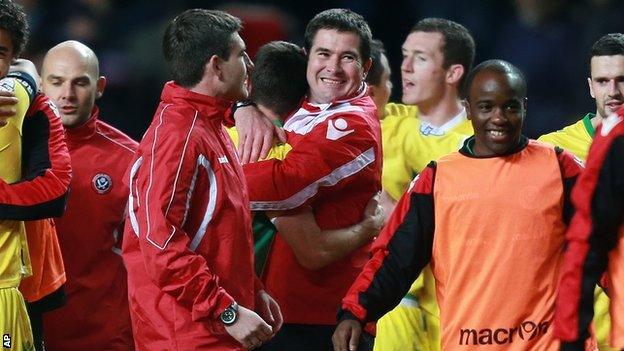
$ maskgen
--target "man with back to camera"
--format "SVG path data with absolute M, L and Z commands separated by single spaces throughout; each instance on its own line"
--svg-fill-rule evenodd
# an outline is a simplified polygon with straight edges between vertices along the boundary
M 559 344 L 549 327 L 553 320 L 558 271 L 563 255 L 565 227 L 572 214 L 568 194 L 582 168 L 571 155 L 560 149 L 529 140 L 520 133 L 526 110 L 526 84 L 520 70 L 505 61 L 491 60 L 479 64 L 466 78 L 467 111 L 475 132 L 458 152 L 449 154 L 430 164 L 414 181 L 375 243 L 372 257 L 344 299 L 339 317 L 341 321 L 334 334 L 334 346 L 337 351 L 356 350 L 362 323 L 376 320 L 398 302 L 420 270 L 430 262 L 435 280 L 440 312 L 442 350 L 471 350 L 478 348 L 493 350 L 558 350 Z
M 129 171 L 129 202 L 123 244 L 123 256 L 128 272 L 129 301 L 136 349 L 141 350 L 232 350 L 253 349 L 272 337 L 279 328 L 279 309 L 273 299 L 264 291 L 253 270 L 253 248 L 250 213 L 246 183 L 232 144 L 223 127 L 224 118 L 233 101 L 246 98 L 248 70 L 253 66 L 245 51 L 245 45 L 238 33 L 241 28 L 240 20 L 224 12 L 198 9 L 184 11 L 170 22 L 163 37 L 163 52 L 174 79 L 163 87 L 160 104 L 142 141 Z
M 68 351 L 89 349 L 134 350 L 128 306 L 126 273 L 120 253 L 120 242 L 128 194 L 127 182 L 123 178 L 138 144 L 124 134 L 99 119 L 99 110 L 95 103 L 103 94 L 107 78 L 100 76 L 98 58 L 90 48 L 78 41 L 65 41 L 51 48 L 44 58 L 42 66 L 42 90 L 59 108 L 64 126 L 74 174 L 71 184 L 72 192 L 64 216 L 55 220 L 68 278 L 65 288 L 69 300 L 64 307 L 44 315 L 46 349 Z
M 305 205 L 313 206 L 316 221 L 322 230 L 340 228 L 355 224 L 361 220 L 367 203 L 380 188 L 381 152 L 378 120 L 373 102 L 367 95 L 363 79 L 370 66 L 370 29 L 361 16 L 345 9 L 331 9 L 317 14 L 306 27 L 306 38 L 308 95 L 299 110 L 287 119 L 284 128 L 289 134 L 289 141 L 293 148 L 283 160 L 268 160 L 244 165 L 244 170 L 248 181 L 253 210 L 293 210 Z M 284 314 L 284 327 L 275 340 L 262 348 L 279 350 L 291 348 L 317 350 L 331 348 L 331 332 L 335 323 L 334 315 L 339 303 L 338 297 L 357 273 L 367 254 L 368 245 L 348 250 L 334 250 L 329 256 L 324 249 L 317 257 L 307 257 L 308 262 L 314 262 L 316 270 L 306 268 L 299 260 L 307 245 L 323 246 L 322 236 L 294 236 L 290 242 L 278 235 L 271 249 L 264 276 L 267 287 L 276 297 Z M 346 240 L 336 244 L 341 247 L 354 247 L 353 243 Z

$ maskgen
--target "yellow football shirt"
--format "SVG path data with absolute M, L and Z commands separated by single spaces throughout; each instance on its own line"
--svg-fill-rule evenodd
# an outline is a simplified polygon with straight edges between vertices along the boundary
M 560 130 L 540 136 L 538 140 L 558 146 L 570 152 L 579 158 L 584 161 L 587 157 L 590 145 L 591 145 L 595 131 L 590 120 L 596 115 L 589 113 L 577 122 Z
M 21 180 L 22 134 L 22 127 L 24 118 L 30 103 L 30 97 L 22 84 L 14 78 L 5 78 L 0 81 L 0 90 L 13 92 L 19 101 L 16 107 L 16 113 L 7 119 L 7 124 L 0 128 L 0 178 L 7 183 L 13 183 Z M 23 221 L 0 220 L 0 288 L 18 287 L 22 278 L 31 274 L 30 261 Z
M 283 160 L 287 153 L 293 148 L 288 144 L 282 144 L 278 145 L 274 145 L 270 150 L 268 155 L 265 159 L 276 159 Z M 237 133 L 236 128 L 232 127 L 233 128 L 226 128 L 226 130 L 233 142 L 235 147 L 238 148 L 238 144 L 239 138 Z
M 393 199 L 398 200 L 402 195 L 416 174 L 423 170 L 430 161 L 435 160 L 448 153 L 459 150 L 464 140 L 473 133 L 471 124 L 465 117 L 465 112 L 457 116 L 444 126 L 438 128 L 425 124 L 417 118 L 418 110 L 416 106 L 391 103 L 386 105 L 386 116 L 381 122 L 382 135 L 383 157 L 382 185 L 384 189 Z

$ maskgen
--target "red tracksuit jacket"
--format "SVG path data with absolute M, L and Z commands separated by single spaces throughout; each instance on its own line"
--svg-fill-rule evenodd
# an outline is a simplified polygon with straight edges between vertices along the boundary
M 123 256 L 127 267 L 130 308 L 136 349 L 153 351 L 166 350 L 239 350 L 243 347 L 227 334 L 218 318 L 221 312 L 234 301 L 250 309 L 254 308 L 253 248 L 249 202 L 245 180 L 233 146 L 222 125 L 224 115 L 229 105 L 227 101 L 195 93 L 170 82 L 164 86 L 160 103 L 153 120 L 142 141 L 129 171 L 130 195 L 123 244 Z
M 582 340 L 588 333 L 588 327 L 593 316 L 593 292 L 596 284 L 603 273 L 607 270 L 606 289 L 611 299 L 610 305 L 611 321 L 611 346 L 617 349 L 624 349 L 624 234 L 623 224 L 624 220 L 624 111 L 620 110 L 617 115 L 604 119 L 595 136 L 589 152 L 585 171 L 580 177 L 572 193 L 572 199 L 577 211 L 566 234 L 568 245 L 562 270 L 555 320 L 555 334 L 567 343 L 563 344 L 562 350 L 581 350 L 578 340 Z
M 334 229 L 347 227 L 361 221 L 365 207 L 372 196 L 381 189 L 380 179 L 382 162 L 380 128 L 374 103 L 366 93 L 365 88 L 355 98 L 321 105 L 315 105 L 305 102 L 300 110 L 286 121 L 284 128 L 288 133 L 289 141 L 293 148 L 282 161 L 273 159 L 244 165 L 244 171 L 248 181 L 252 210 L 284 210 L 293 209 L 305 204 L 312 204 L 317 223 L 321 229 Z M 321 269 L 313 271 L 306 269 L 298 263 L 293 251 L 278 234 L 271 249 L 263 278 L 267 289 L 280 305 L 286 323 L 325 325 L 335 325 L 335 316 L 340 304 L 340 300 L 369 257 L 367 244 L 346 257 Z
M 128 307 L 126 273 L 118 246 L 120 239 L 128 195 L 127 182 L 124 178 L 125 172 L 131 162 L 138 144 L 121 132 L 98 119 L 99 112 L 96 106 L 89 120 L 83 125 L 66 130 L 67 143 L 71 158 L 74 176 L 71 183 L 72 190 L 64 216 L 55 220 L 56 227 L 68 277 L 65 289 L 67 296 L 67 304 L 61 308 L 44 314 L 46 348 L 53 350 L 75 351 L 90 349 L 128 351 L 134 348 Z

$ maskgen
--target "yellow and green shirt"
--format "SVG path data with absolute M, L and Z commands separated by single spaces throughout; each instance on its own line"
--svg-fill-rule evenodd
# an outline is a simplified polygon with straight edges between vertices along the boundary
M 579 158 L 584 161 L 586 158 L 595 133 L 591 120 L 596 114 L 589 113 L 582 118 L 582 119 L 575 123 L 560 130 L 540 136 L 538 140 L 558 146 L 570 152 Z
M 429 162 L 449 153 L 459 150 L 464 140 L 473 133 L 471 124 L 466 118 L 466 114 L 464 110 L 444 125 L 440 127 L 435 127 L 418 119 L 418 108 L 414 106 L 390 103 L 386 107 L 386 117 L 381 121 L 383 149 L 383 161 L 382 184 L 383 188 L 393 199 L 398 200 L 407 188 L 412 179 L 426 167 Z

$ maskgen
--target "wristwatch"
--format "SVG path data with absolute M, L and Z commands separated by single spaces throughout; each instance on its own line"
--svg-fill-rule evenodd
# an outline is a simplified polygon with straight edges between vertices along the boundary
M 225 309 L 220 315 L 220 319 L 223 324 L 227 326 L 231 326 L 232 325 L 236 322 L 238 315 L 238 304 L 234 301 L 230 306 Z
M 233 115 L 237 109 L 248 106 L 256 106 L 256 105 L 253 101 L 249 99 L 244 99 L 246 100 L 239 100 L 235 102 L 232 106 L 231 110 L 231 114 Z

